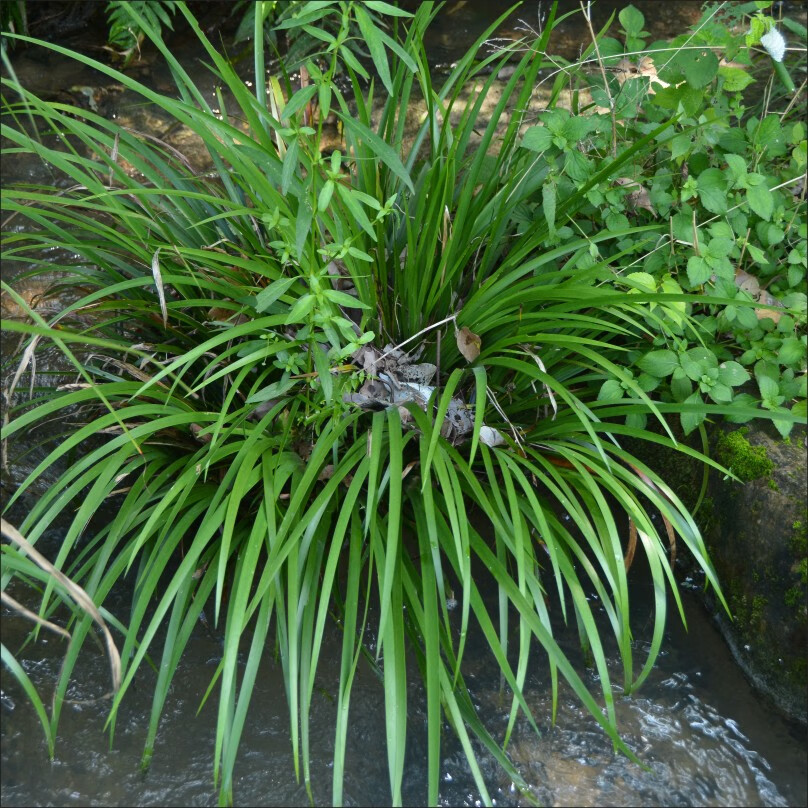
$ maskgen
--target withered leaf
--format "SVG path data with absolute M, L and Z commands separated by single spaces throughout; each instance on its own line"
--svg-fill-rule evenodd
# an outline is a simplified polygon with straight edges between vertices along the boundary
M 629 188 L 629 192 L 626 198 L 627 206 L 634 209 L 644 209 L 648 211 L 656 217 L 656 211 L 651 203 L 648 190 L 631 178 L 621 177 L 613 181 L 617 185 Z
M 480 355 L 481 345 L 481 338 L 464 325 L 456 334 L 457 347 L 466 360 L 470 363 L 474 361 Z

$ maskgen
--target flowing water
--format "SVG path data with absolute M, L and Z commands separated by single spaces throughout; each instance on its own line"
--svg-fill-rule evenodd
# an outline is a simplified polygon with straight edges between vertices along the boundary
M 536 652 L 524 695 L 543 733 L 540 739 L 520 722 L 508 750 L 538 802 L 547 805 L 807 805 L 805 760 L 806 730 L 786 722 L 754 692 L 739 671 L 694 589 L 683 592 L 689 631 L 672 614 L 659 663 L 639 693 L 617 700 L 618 722 L 626 742 L 649 771 L 614 753 L 610 741 L 562 685 L 557 725 L 552 728 L 548 671 Z M 139 770 L 155 675 L 146 668 L 123 702 L 112 745 L 103 729 L 108 707 L 109 670 L 103 652 L 88 642 L 75 673 L 61 721 L 54 761 L 49 761 L 41 727 L 15 680 L 2 669 L 0 749 L 3 805 L 215 805 L 212 775 L 216 712 L 215 698 L 196 714 L 221 654 L 221 636 L 214 627 L 200 623 L 182 660 L 168 700 L 149 772 Z M 281 667 L 269 657 L 259 678 L 240 749 L 234 786 L 237 805 L 307 805 L 306 789 L 295 780 Z M 389 803 L 382 684 L 369 666 L 361 662 L 354 685 L 346 768 L 345 803 L 351 806 Z M 166 132 L 171 123 L 130 95 L 60 58 L 23 51 L 15 57 L 15 66 L 26 85 L 37 91 L 101 87 L 98 102 L 123 123 L 169 138 L 187 154 L 194 146 L 181 132 Z M 340 638 L 336 629 L 326 638 L 311 716 L 312 777 L 316 804 L 329 805 Z M 450 5 L 432 30 L 428 44 L 435 65 L 451 65 L 491 19 L 491 2 L 463 0 Z M 507 725 L 508 703 L 501 700 L 497 670 L 478 643 L 467 647 L 470 691 L 484 721 L 497 734 Z M 408 747 L 404 787 L 405 804 L 423 804 L 426 798 L 425 702 L 411 674 Z M 442 805 L 479 805 L 481 800 L 459 745 L 446 728 L 440 795 Z M 29 675 L 47 697 L 56 681 L 66 646 L 62 640 L 44 634 L 20 656 Z M 701 14 L 697 3 L 639 3 L 653 40 L 684 29 Z M 530 804 L 484 754 L 480 766 L 497 805 Z M 579 17 L 554 32 L 555 52 L 574 59 L 586 38 Z M 503 26 L 502 37 L 517 37 L 525 24 L 538 29 L 547 4 L 528 3 Z M 4 181 L 61 182 L 33 161 L 17 161 L 11 171 L 4 166 Z M 3 642 L 17 653 L 31 625 L 23 618 L 3 612 Z M 178 40 L 174 51 L 212 95 L 209 75 L 196 65 L 198 45 Z M 145 83 L 165 90 L 169 76 L 149 54 L 140 70 Z M 19 461 L 3 483 L 13 487 L 34 466 L 35 453 Z M 596 28 L 622 3 L 595 3 L 593 14 Z M 42 306 L 59 305 L 39 298 L 46 288 L 22 283 L 23 295 Z M 638 587 L 636 609 L 650 608 L 651 596 Z M 563 633 L 561 646 L 575 656 L 575 637 Z M 55 251 L 41 258 L 57 267 L 64 256 Z M 14 305 L 3 295 L 3 316 L 14 316 Z M 21 267 L 8 264 L 2 270 L 5 279 L 17 273 Z M 641 629 L 636 649 L 640 664 L 644 648 Z M 37 373 L 60 370 L 46 361 Z M 588 683 L 594 692 L 599 685 L 592 675 Z M 3 357 L 9 356 L 9 340 L 4 340 Z
M 651 676 L 636 695 L 617 699 L 618 724 L 629 747 L 651 770 L 647 771 L 612 750 L 611 743 L 563 685 L 556 728 L 550 728 L 551 704 L 545 666 L 537 651 L 524 695 L 543 733 L 539 739 L 524 722 L 518 724 L 509 752 L 539 804 L 565 806 L 635 805 L 640 806 L 796 806 L 806 804 L 805 731 L 787 723 L 760 701 L 741 674 L 694 592 L 684 591 L 689 632 L 672 616 L 666 635 L 665 650 Z M 103 730 L 108 702 L 97 699 L 109 689 L 109 669 L 102 651 L 87 645 L 67 697 L 77 703 L 64 707 L 55 759 L 49 763 L 40 725 L 16 683 L 4 672 L 2 699 L 2 805 L 7 806 L 46 805 L 215 805 L 212 777 L 216 699 L 195 714 L 221 656 L 221 635 L 200 623 L 182 661 L 168 700 L 150 770 L 144 774 L 138 769 L 146 732 L 154 674 L 146 671 L 127 696 L 118 720 L 111 750 Z M 234 786 L 237 805 L 307 805 L 306 789 L 295 782 L 281 667 L 267 658 L 257 685 L 240 749 Z M 361 664 L 354 684 L 346 765 L 345 805 L 389 804 L 382 683 L 368 666 Z M 334 699 L 339 677 L 339 634 L 335 631 L 327 637 L 313 701 L 311 723 L 312 775 L 316 804 L 329 805 L 335 712 Z M 404 780 L 404 803 L 424 804 L 426 797 L 425 703 L 419 689 L 411 686 L 408 721 L 411 731 Z M 478 646 L 471 645 L 468 684 L 483 721 L 497 733 L 505 728 L 509 703 L 501 702 L 496 671 Z M 480 798 L 459 746 L 445 726 L 440 795 L 441 805 L 480 805 Z M 57 678 L 65 643 L 45 637 L 25 654 L 25 668 L 44 694 Z M 491 760 L 483 756 L 481 767 L 496 805 L 528 805 Z M 30 628 L 22 618 L 5 614 L 4 641 L 15 649 Z M 568 632 L 559 641 L 574 656 L 575 638 Z M 639 592 L 641 609 L 651 604 Z M 589 676 L 589 687 L 597 689 L 596 677 Z M 645 647 L 639 641 L 637 651 L 640 661 Z

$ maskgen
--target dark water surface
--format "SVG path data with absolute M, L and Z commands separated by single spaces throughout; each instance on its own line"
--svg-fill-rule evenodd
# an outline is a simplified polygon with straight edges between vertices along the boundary
M 536 652 L 525 695 L 543 732 L 541 739 L 519 723 L 509 752 L 540 803 L 547 805 L 760 805 L 808 805 L 805 730 L 790 725 L 757 696 L 742 675 L 694 591 L 683 592 L 689 631 L 672 614 L 658 666 L 638 694 L 617 701 L 618 723 L 629 746 L 652 770 L 646 771 L 613 752 L 610 742 L 563 686 L 557 726 L 550 728 L 550 692 L 543 658 Z M 110 687 L 105 655 L 89 641 L 83 652 L 63 712 L 54 762 L 50 762 L 39 722 L 14 679 L 2 670 L 0 757 L 2 761 L 2 805 L 216 805 L 212 776 L 217 697 L 196 714 L 222 653 L 218 632 L 200 624 L 183 658 L 168 699 L 150 771 L 145 774 L 138 769 L 150 711 L 154 675 L 145 667 L 123 703 L 111 749 L 103 729 L 109 702 L 96 700 Z M 239 805 L 307 805 L 306 789 L 295 782 L 282 670 L 268 656 L 255 691 L 236 766 L 235 797 Z M 389 804 L 382 684 L 368 666 L 360 664 L 353 691 L 344 799 L 347 805 Z M 311 720 L 312 773 L 317 804 L 329 805 L 340 639 L 336 629 L 326 637 Z M 450 3 L 431 31 L 428 48 L 435 65 L 450 65 L 507 4 L 486 0 Z M 62 87 L 99 83 L 90 71 L 39 52 L 21 51 L 14 60 L 25 83 L 36 91 L 53 90 L 56 76 Z M 470 690 L 484 720 L 496 735 L 506 726 L 509 703 L 500 702 L 497 672 L 480 648 L 468 646 Z M 407 804 L 423 804 L 426 798 L 425 703 L 417 686 L 412 685 L 404 798 Z M 447 729 L 440 802 L 445 805 L 479 805 L 479 797 L 459 746 Z M 702 14 L 699 2 L 635 2 L 645 16 L 652 40 L 682 32 Z M 45 634 L 19 656 L 47 702 L 58 675 L 66 644 Z M 109 94 L 110 114 L 142 130 L 161 134 L 170 122 L 124 93 Z M 566 58 L 574 58 L 589 41 L 579 15 L 554 31 L 553 49 Z M 500 33 L 505 38 L 520 36 L 525 23 L 537 29 L 550 3 L 529 2 L 511 16 Z M 518 805 L 522 799 L 490 760 L 482 758 L 482 770 L 497 805 Z M 49 182 L 39 163 L 19 161 L 3 168 L 3 181 Z M 3 613 L 3 643 L 17 653 L 31 625 L 23 618 Z M 181 38 L 171 48 L 212 93 L 209 75 L 197 66 L 199 45 Z M 159 61 L 147 55 L 142 81 L 163 90 L 171 78 Z M 624 3 L 602 1 L 593 5 L 594 25 L 599 28 Z M 34 465 L 31 457 L 12 470 L 12 482 L 19 482 Z M 575 637 L 566 634 L 561 645 L 575 654 Z M 648 594 L 637 593 L 641 613 Z M 4 278 L 14 274 L 15 267 L 4 266 Z M 58 265 L 59 254 L 42 256 Z M 638 661 L 642 663 L 642 640 L 637 645 Z M 578 5 L 562 2 L 562 12 Z
M 627 745 L 650 768 L 648 772 L 613 752 L 609 740 L 563 686 L 557 725 L 550 729 L 551 704 L 544 662 L 537 651 L 524 694 L 544 735 L 538 739 L 524 722 L 519 722 L 509 752 L 541 805 L 797 806 L 806 804 L 805 733 L 774 714 L 752 691 L 693 592 L 684 591 L 689 633 L 672 617 L 661 659 L 638 694 L 617 700 L 618 723 Z M 146 669 L 123 703 L 111 750 L 103 730 L 108 702 L 92 701 L 109 688 L 109 670 L 103 654 L 88 642 L 67 697 L 81 703 L 64 707 L 54 762 L 49 762 L 40 725 L 14 680 L 2 671 L 2 805 L 216 805 L 212 774 L 216 699 L 195 715 L 222 652 L 219 637 L 200 624 L 183 658 L 168 700 L 149 773 L 139 771 L 154 675 Z M 268 657 L 258 680 L 239 753 L 235 782 L 236 805 L 307 805 L 305 789 L 295 781 L 281 668 Z M 382 684 L 368 666 L 360 665 L 352 696 L 344 801 L 348 805 L 389 805 Z M 335 630 L 327 638 L 315 691 L 311 724 L 312 772 L 316 804 L 329 805 L 335 695 L 339 676 L 339 636 Z M 425 704 L 419 689 L 411 687 L 409 721 L 412 732 L 405 771 L 404 803 L 422 805 L 426 798 Z M 496 735 L 507 724 L 508 702 L 500 703 L 496 670 L 471 649 L 469 687 L 483 719 Z M 441 767 L 441 805 L 479 805 L 479 795 L 459 747 L 446 727 L 446 751 Z M 62 641 L 46 638 L 26 652 L 25 668 L 45 695 L 57 677 L 65 647 Z M 498 805 L 526 805 L 494 763 L 483 757 L 482 768 L 492 797 Z M 21 618 L 4 615 L 4 640 L 14 650 L 29 628 Z M 575 638 L 569 633 L 560 639 L 563 648 L 574 655 Z M 638 662 L 645 649 L 638 643 Z

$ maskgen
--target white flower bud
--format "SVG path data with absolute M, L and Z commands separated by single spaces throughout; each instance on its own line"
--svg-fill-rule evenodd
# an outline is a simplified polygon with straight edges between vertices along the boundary
M 760 42 L 774 61 L 782 63 L 785 52 L 786 46 L 785 38 L 775 29 L 773 28 L 763 36 L 762 35 Z

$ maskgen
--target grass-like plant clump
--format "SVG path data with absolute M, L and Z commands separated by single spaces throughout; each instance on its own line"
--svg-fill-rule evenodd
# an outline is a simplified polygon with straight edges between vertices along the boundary
M 308 717 L 326 622 L 339 614 L 343 636 L 331 799 L 340 804 L 352 682 L 368 629 L 384 686 L 391 798 L 401 803 L 410 659 L 423 678 L 428 716 L 428 802 L 438 802 L 442 720 L 447 718 L 462 744 L 483 801 L 491 802 L 477 759 L 480 742 L 523 788 L 505 749 L 518 716 L 537 726 L 522 693 L 529 665 L 544 654 L 556 696 L 559 673 L 624 753 L 615 722 L 613 672 L 587 594 L 596 593 L 622 664 L 620 687 L 627 694 L 644 682 L 660 650 L 669 591 L 681 612 L 670 554 L 679 542 L 721 594 L 696 523 L 662 478 L 620 445 L 630 437 L 698 453 L 675 440 L 666 418 L 677 414 L 686 433 L 715 416 L 771 418 L 784 434 L 805 415 L 805 189 L 796 192 L 805 168 L 804 96 L 789 95 L 779 109 L 746 110 L 742 93 L 764 55 L 753 50 L 772 27 L 762 13 L 754 42 L 710 10 L 700 28 L 671 43 L 646 43 L 642 15 L 631 7 L 621 11 L 622 41 L 597 32 L 577 65 L 546 56 L 557 16 L 550 10 L 540 35 L 489 52 L 481 49 L 503 18 L 492 24 L 447 76 L 431 74 L 422 39 L 438 8 L 423 2 L 413 14 L 370 0 L 366 3 L 303 3 L 279 25 L 320 40 L 298 87 L 284 71 L 267 75 L 262 18 L 275 4 L 254 4 L 254 87 L 249 89 L 181 2 L 175 8 L 203 44 L 222 92 L 213 110 L 154 27 L 132 5 L 115 4 L 165 56 L 179 96 L 161 94 L 95 59 L 19 35 L 8 35 L 88 64 L 161 109 L 203 141 L 213 169 L 200 173 L 174 148 L 85 109 L 37 98 L 12 78 L 3 80 L 5 158 L 34 153 L 66 179 L 60 190 L 27 184 L 5 189 L 4 206 L 16 221 L 4 236 L 4 253 L 40 272 L 36 251 L 56 246 L 70 254 L 52 291 L 73 296 L 57 316 L 44 316 L 7 283 L 2 288 L 26 314 L 2 327 L 27 337 L 8 375 L 6 442 L 55 417 L 67 430 L 12 497 L 11 505 L 52 467 L 71 460 L 18 527 L 34 546 L 61 513 L 73 515 L 53 564 L 80 585 L 120 634 L 121 683 L 111 703 L 110 728 L 144 661 L 152 654 L 158 673 L 143 760 L 148 763 L 177 664 L 203 609 L 223 633 L 223 655 L 208 692 L 218 711 L 214 775 L 223 801 L 232 802 L 237 750 L 255 681 L 274 646 L 284 671 L 296 772 L 311 789 Z M 464 680 L 464 650 L 471 631 L 482 635 L 512 695 L 506 731 L 495 737 L 478 719 Z M 648 657 L 634 659 L 627 567 L 641 547 L 656 596 Z M 50 716 L 10 650 L 2 653 L 34 701 L 52 745 L 73 667 L 94 615 L 78 611 Z M 55 344 L 78 373 L 74 384 L 19 393 L 36 349 Z M 601 684 L 595 696 L 554 640 L 552 610 L 577 627 Z M 3 545 L 3 584 L 32 572 L 23 544 Z M 110 615 L 102 605 L 125 575 L 135 580 L 128 615 Z M 344 143 L 325 154 L 324 122 L 333 112 L 342 124 Z M 472 572 L 486 567 L 500 595 L 492 611 Z M 418 101 L 426 112 L 414 137 L 406 131 L 406 109 Z M 115 516 L 91 536 L 85 526 L 112 500 Z M 55 588 L 46 582 L 39 612 L 53 615 Z M 491 91 L 505 65 L 513 69 L 493 103 Z M 531 100 L 546 90 L 546 110 L 532 113 Z

